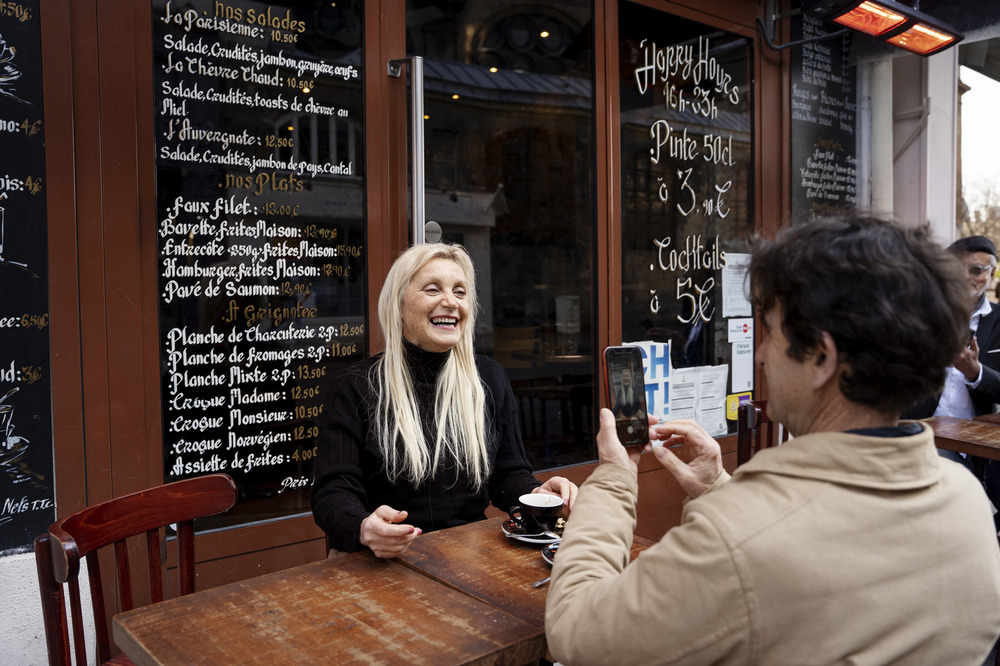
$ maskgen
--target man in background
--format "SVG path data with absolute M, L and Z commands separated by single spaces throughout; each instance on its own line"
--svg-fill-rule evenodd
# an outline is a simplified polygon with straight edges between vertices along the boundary
M 958 239 L 947 248 L 961 263 L 966 283 L 966 297 L 971 307 L 968 343 L 955 358 L 952 366 L 948 368 L 944 389 L 940 395 L 925 401 L 906 415 L 918 418 L 929 416 L 951 416 L 970 419 L 976 416 L 993 412 L 993 404 L 1000 401 L 1000 326 L 995 325 L 998 318 L 986 296 L 996 269 L 996 251 L 994 243 L 984 236 L 971 236 Z
M 902 410 L 940 389 L 948 366 L 968 341 L 969 298 L 957 263 L 931 240 L 928 229 L 905 229 L 882 220 L 831 219 L 787 228 L 775 242 L 761 241 L 753 250 L 749 274 L 753 302 L 765 329 L 755 357 L 768 383 L 767 413 L 795 437 L 781 446 L 764 449 L 730 475 L 722 469 L 720 446 L 694 420 L 652 422 L 653 453 L 689 495 L 680 524 L 629 564 L 636 505 L 638 449 L 626 450 L 617 438 L 611 413 L 602 409 L 598 448 L 601 463 L 582 487 L 554 565 L 544 624 L 553 658 L 569 666 L 592 663 L 691 664 L 943 664 L 980 666 L 1000 633 L 1000 554 L 988 500 L 965 468 L 937 455 L 929 426 L 897 419 Z
M 968 419 L 995 412 L 994 404 L 1000 401 L 1000 315 L 985 296 L 993 280 L 997 264 L 995 244 L 988 238 L 976 235 L 955 240 L 948 248 L 961 264 L 966 282 L 966 293 L 971 309 L 968 343 L 956 357 L 948 369 L 943 391 L 923 401 L 904 415 L 908 418 L 924 418 L 930 416 L 949 416 Z M 986 487 L 988 496 L 994 505 L 1000 506 L 1000 465 L 984 459 L 951 451 L 939 450 L 941 455 L 965 464 Z

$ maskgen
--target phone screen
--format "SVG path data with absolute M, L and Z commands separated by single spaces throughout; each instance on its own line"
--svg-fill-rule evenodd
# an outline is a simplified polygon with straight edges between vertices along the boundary
M 604 355 L 605 382 L 609 407 L 615 416 L 618 438 L 624 446 L 644 445 L 648 440 L 648 426 L 646 393 L 643 375 L 642 353 L 638 347 L 613 346 L 605 348 Z

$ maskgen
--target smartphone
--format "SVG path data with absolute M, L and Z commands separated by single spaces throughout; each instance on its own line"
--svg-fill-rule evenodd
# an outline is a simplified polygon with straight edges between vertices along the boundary
M 624 346 L 609 346 L 604 351 L 604 374 L 608 405 L 615 415 L 618 438 L 624 446 L 645 445 L 648 441 L 648 424 L 646 394 L 643 373 L 642 352 L 638 347 Z

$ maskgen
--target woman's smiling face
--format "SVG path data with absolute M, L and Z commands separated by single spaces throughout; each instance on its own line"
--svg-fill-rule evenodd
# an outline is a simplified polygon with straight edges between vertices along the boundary
M 402 303 L 402 317 L 403 335 L 406 340 L 424 350 L 434 352 L 445 352 L 456 346 L 461 339 L 468 315 L 469 307 L 466 278 L 460 265 L 450 259 L 438 258 L 430 261 L 414 275 L 404 292 Z

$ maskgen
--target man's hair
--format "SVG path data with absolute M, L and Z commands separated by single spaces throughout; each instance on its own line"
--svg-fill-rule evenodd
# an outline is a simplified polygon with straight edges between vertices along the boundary
M 908 228 L 872 217 L 837 217 L 785 228 L 775 241 L 756 241 L 749 269 L 752 302 L 761 315 L 780 301 L 783 312 L 782 331 L 789 342 L 788 356 L 800 361 L 819 346 L 823 330 L 835 341 L 839 359 L 848 366 L 840 381 L 840 390 L 846 399 L 895 416 L 941 388 L 949 365 L 968 341 L 970 313 L 967 289 L 958 261 L 931 238 L 929 227 Z

